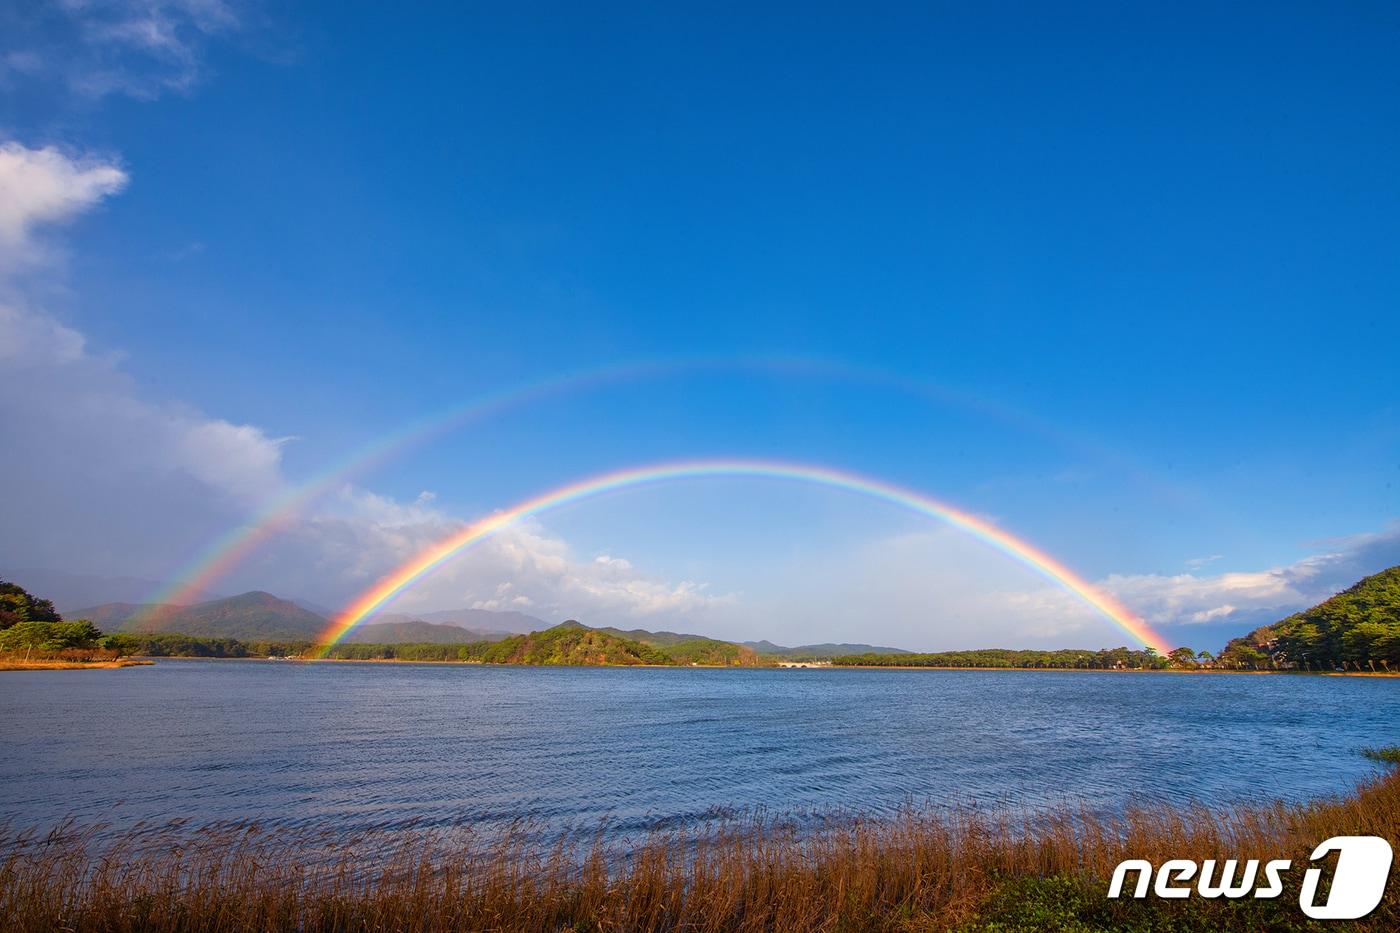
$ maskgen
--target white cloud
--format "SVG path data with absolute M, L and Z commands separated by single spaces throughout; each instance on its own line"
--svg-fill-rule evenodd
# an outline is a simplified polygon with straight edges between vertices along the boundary
M 1289 575 L 1279 569 L 1249 572 L 1231 572 L 1212 575 L 1177 574 L 1173 575 L 1112 575 L 1099 582 L 1101 586 L 1116 596 L 1151 624 L 1164 626 L 1194 622 L 1217 621 L 1244 610 L 1275 610 L 1294 605 L 1307 597 Z
M 733 596 L 711 594 L 707 585 L 692 581 L 669 582 L 619 557 L 604 563 L 576 556 L 567 542 L 532 519 L 510 526 L 455 555 L 406 588 L 385 611 L 416 612 L 461 608 L 525 611 L 551 621 L 571 616 L 595 624 L 694 618 L 731 605 Z M 414 555 L 462 527 L 456 518 L 418 504 L 405 504 L 353 487 L 345 487 L 330 501 L 280 534 L 236 578 L 273 591 L 294 593 L 330 605 L 340 605 Z
M 475 594 L 491 591 L 472 604 L 487 609 L 533 607 L 545 612 L 601 622 L 625 621 L 656 617 L 670 619 L 693 616 L 732 603 L 733 596 L 710 594 L 706 584 L 693 581 L 669 582 L 643 572 L 625 558 L 584 560 L 576 558 L 565 541 L 547 532 L 535 521 L 510 527 L 457 559 L 459 566 L 445 569 L 440 585 L 425 580 L 422 593 L 410 599 L 428 608 L 452 591 Z M 493 590 L 489 581 L 498 581 Z
M 1228 603 L 1211 609 L 1196 611 L 1186 618 L 1188 622 L 1208 622 L 1226 618 L 1236 612 L 1237 607 Z
M 1186 560 L 1185 564 L 1189 569 L 1196 570 L 1223 559 L 1223 555 L 1216 554 Z
M 33 149 L 11 141 L 0 144 L 0 274 L 10 273 L 38 261 L 42 255 L 35 237 L 38 228 L 64 222 L 91 208 L 104 198 L 121 190 L 129 180 L 127 174 L 112 161 L 66 154 L 53 147 Z

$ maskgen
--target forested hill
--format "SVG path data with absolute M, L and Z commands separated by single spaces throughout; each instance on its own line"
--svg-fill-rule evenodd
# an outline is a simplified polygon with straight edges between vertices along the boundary
M 1363 579 L 1348 589 L 1311 608 L 1255 630 L 1230 642 L 1220 657 L 1248 663 L 1260 662 L 1318 670 L 1336 669 L 1361 670 L 1400 670 L 1400 566 L 1395 566 Z
M 672 659 L 655 647 L 589 628 L 572 620 L 542 631 L 514 636 L 482 648 L 473 659 L 488 663 L 543 665 L 619 665 L 672 664 Z

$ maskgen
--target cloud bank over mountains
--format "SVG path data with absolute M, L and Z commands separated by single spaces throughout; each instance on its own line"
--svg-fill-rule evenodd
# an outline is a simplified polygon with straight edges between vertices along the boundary
M 1317 552 L 1288 565 L 1256 571 L 1205 573 L 1113 575 L 1097 582 L 1153 625 L 1166 628 L 1184 642 L 1201 643 L 1218 639 L 1208 631 L 1210 626 L 1228 626 L 1230 631 L 1242 631 L 1276 620 L 1299 609 L 1311 606 L 1346 588 L 1363 577 L 1400 562 L 1400 522 L 1379 530 L 1316 543 Z M 1063 592 L 1049 589 L 1017 596 L 1017 603 L 1049 618 L 1061 618 L 1069 624 L 1079 616 L 1079 628 L 1090 623 L 1090 616 Z

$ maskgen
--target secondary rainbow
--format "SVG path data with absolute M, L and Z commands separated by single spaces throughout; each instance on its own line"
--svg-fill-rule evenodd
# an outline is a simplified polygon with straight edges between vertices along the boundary
M 1037 572 L 1088 604 L 1136 641 L 1165 654 L 1170 643 L 1114 597 L 1085 580 L 1049 554 L 987 520 L 930 497 L 886 482 L 827 467 L 768 461 L 740 460 L 708 460 L 658 464 L 620 470 L 576 482 L 534 497 L 472 523 L 419 552 L 354 599 L 331 624 L 321 637 L 321 656 L 404 589 L 454 555 L 519 520 L 567 504 L 615 491 L 674 480 L 710 477 L 765 478 L 809 483 L 861 494 L 921 513 L 963 530 Z

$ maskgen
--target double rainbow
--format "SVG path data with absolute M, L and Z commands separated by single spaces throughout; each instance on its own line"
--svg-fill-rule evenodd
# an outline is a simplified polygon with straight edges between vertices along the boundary
M 265 504 L 248 521 L 230 529 L 201 550 L 145 602 L 157 605 L 182 605 L 205 598 L 216 583 L 294 521 L 313 501 L 408 449 L 451 431 L 551 397 L 637 380 L 713 370 L 813 376 L 885 387 L 938 405 L 977 414 L 1027 433 L 1037 435 L 1127 468 L 1160 491 L 1166 488 L 1162 480 L 1128 461 L 1126 457 L 1014 409 L 930 383 L 837 361 L 804 357 L 697 357 L 647 360 L 571 372 L 481 395 L 415 420 L 356 449 Z M 1166 490 L 1180 498 L 1179 490 Z
M 1037 572 L 1086 603 L 1136 641 L 1164 653 L 1170 649 L 1169 642 L 1114 597 L 1091 584 L 1044 551 L 984 519 L 927 496 L 891 484 L 831 468 L 769 461 L 713 460 L 660 464 L 620 470 L 573 483 L 534 497 L 468 525 L 416 554 L 350 603 L 321 636 L 321 657 L 397 594 L 454 555 L 519 520 L 568 504 L 614 491 L 673 480 L 709 477 L 744 477 L 798 481 L 862 494 L 931 517 L 963 530 Z

